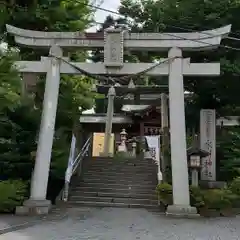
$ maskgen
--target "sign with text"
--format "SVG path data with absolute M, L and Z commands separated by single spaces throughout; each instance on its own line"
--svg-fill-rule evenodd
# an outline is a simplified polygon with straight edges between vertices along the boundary
M 207 180 L 216 181 L 216 115 L 215 110 L 211 109 L 202 109 L 200 112 L 200 147 L 201 149 L 209 152 L 210 154 L 209 156 L 202 159 L 202 163 L 201 180 Z

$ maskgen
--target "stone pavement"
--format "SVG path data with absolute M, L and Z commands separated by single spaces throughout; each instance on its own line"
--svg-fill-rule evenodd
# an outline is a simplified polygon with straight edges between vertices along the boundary
M 30 222 L 34 222 L 38 219 L 34 217 L 26 217 L 11 215 L 7 214 L 5 215 L 1 214 L 0 217 L 0 234 L 7 232 L 10 229 L 15 229 L 17 225 L 19 229 L 20 225 L 21 227 L 28 226 Z
M 63 209 L 55 208 L 54 208 L 49 215 L 45 216 L 19 216 L 8 214 L 1 214 L 0 217 L 0 235 L 10 232 L 25 228 L 41 223 L 45 221 L 51 222 L 51 221 L 63 219 L 67 214 L 67 211 Z
M 11 240 L 15 239 L 22 240 L 105 240 L 131 240 L 135 239 L 152 240 L 235 240 L 240 239 L 240 217 L 211 219 L 177 219 L 169 218 L 155 212 L 150 212 L 144 209 L 98 208 L 79 208 L 77 209 L 69 209 L 67 217 L 62 219 L 49 222 L 45 222 L 28 228 L 5 234 L 0 235 L 0 240 Z

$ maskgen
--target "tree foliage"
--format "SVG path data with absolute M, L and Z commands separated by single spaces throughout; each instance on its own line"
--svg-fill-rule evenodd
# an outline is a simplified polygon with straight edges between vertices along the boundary
M 39 123 L 39 111 L 35 110 L 33 106 L 33 102 L 31 98 L 21 98 L 21 79 L 19 74 L 13 66 L 13 62 L 16 58 L 16 52 L 9 51 L 1 53 L 0 64 L 0 101 L 0 137 L 0 154 L 1 158 L 0 167 L 0 178 L 15 178 L 30 179 L 33 162 L 33 160 L 30 153 L 36 148 L 36 140 L 35 138 Z
M 204 1 L 200 0 L 184 0 L 180 1 L 176 0 L 140 0 L 136 1 L 130 0 L 122 0 L 119 12 L 130 19 L 127 23 L 131 31 L 136 32 L 160 32 L 164 33 L 201 31 L 221 27 L 232 23 L 232 31 L 231 36 L 239 39 L 240 27 L 239 19 L 240 3 L 238 0 L 231 0 L 227 1 L 223 0 Z M 199 117 L 200 109 L 205 108 L 212 108 L 217 110 L 217 116 L 232 115 L 239 115 L 240 111 L 240 100 L 239 96 L 240 86 L 239 82 L 240 70 L 240 40 L 224 39 L 219 49 L 213 51 L 203 52 L 192 52 L 194 53 L 185 52 L 183 57 L 190 57 L 192 62 L 221 62 L 221 76 L 214 78 L 210 77 L 198 78 L 184 78 L 185 90 L 192 93 L 191 97 L 186 100 L 186 118 L 188 127 L 197 129 L 199 125 Z M 239 148 L 239 129 L 229 129 L 222 135 L 218 136 L 217 156 L 219 168 L 219 179 L 224 180 L 232 180 L 235 176 L 239 175 L 239 159 L 240 155 Z M 142 53 L 133 53 L 142 61 L 148 61 L 159 55 L 155 53 Z M 234 50 L 224 47 L 224 45 L 238 49 Z M 157 79 L 160 85 L 161 79 Z
M 13 61 L 17 59 L 17 54 L 14 52 L 10 51 L 6 51 L 2 50 L 0 50 L 0 99 L 0 112 L 1 112 L 5 109 L 13 109 L 16 107 L 20 100 L 21 80 L 18 73 L 16 69 L 13 68 Z
M 13 63 L 17 58 L 27 60 L 39 60 L 40 56 L 48 55 L 47 50 L 41 49 L 29 49 L 22 47 L 16 46 L 12 37 L 6 35 L 5 25 L 8 24 L 21 28 L 40 31 L 83 31 L 90 25 L 94 11 L 88 7 L 88 1 L 82 0 L 78 1 L 68 0 L 33 0 L 29 1 L 25 0 L 13 0 L 9 1 L 1 1 L 0 6 L 0 34 L 7 43 L 9 47 L 13 46 L 20 50 L 13 53 L 6 52 L 0 58 L 0 111 L 1 115 L 0 124 L 0 134 L 1 138 L 0 149 L 1 160 L 0 169 L 0 174 L 1 178 L 17 178 L 30 179 L 36 153 L 37 141 L 41 115 L 45 84 L 45 76 L 39 76 L 35 93 L 22 97 L 22 80 L 20 75 L 14 67 Z M 69 152 L 71 135 L 75 124 L 77 123 L 82 110 L 92 108 L 94 95 L 91 92 L 91 80 L 82 76 L 69 76 L 63 75 L 61 78 L 59 100 L 54 139 L 50 178 L 63 178 L 66 167 Z M 68 53 L 73 62 L 77 60 L 85 61 L 86 53 L 77 51 Z
M 119 12 L 123 15 L 131 19 L 128 24 L 131 30 L 135 32 L 187 32 L 212 29 L 226 25 L 232 24 L 232 32 L 240 32 L 240 25 L 238 20 L 238 16 L 240 9 L 240 2 L 237 0 L 232 0 L 228 1 L 222 0 L 207 1 L 197 0 L 190 1 L 186 0 L 179 1 L 175 0 L 163 0 L 159 1 L 151 0 L 141 0 L 137 1 L 127 0 L 122 0 Z M 195 93 L 188 104 L 187 111 L 189 118 L 193 120 L 188 123 L 198 125 L 199 110 L 202 108 L 216 108 L 218 114 L 238 114 L 239 99 L 238 94 L 240 90 L 240 84 L 238 83 L 240 62 L 240 51 L 226 49 L 223 47 L 210 52 L 189 53 L 185 53 L 185 57 L 191 57 L 192 62 L 212 62 L 221 61 L 221 76 L 216 78 L 185 78 L 185 90 Z M 240 48 L 239 41 L 224 40 L 222 45 L 228 45 L 236 48 Z M 148 53 L 143 56 L 150 59 L 157 53 Z M 137 56 L 142 60 L 143 53 L 137 53 Z
M 238 127 L 235 128 L 231 127 L 233 128 L 226 129 L 222 129 L 221 134 L 218 135 L 217 142 L 217 156 L 219 167 L 219 171 L 218 175 L 220 180 L 226 180 L 230 181 L 232 180 L 240 174 L 240 147 L 239 149 L 240 143 L 240 131 Z
M 82 0 L 78 1 L 70 0 L 50 0 L 52 1 L 44 0 L 13 0 L 11 1 L 7 0 L 5 1 L 1 1 L 2 6 L 1 11 L 1 32 L 3 33 L 5 30 L 5 24 L 7 23 L 18 27 L 32 30 L 47 31 L 80 31 L 86 28 L 87 25 L 91 22 L 92 18 L 93 11 L 86 5 L 87 1 Z

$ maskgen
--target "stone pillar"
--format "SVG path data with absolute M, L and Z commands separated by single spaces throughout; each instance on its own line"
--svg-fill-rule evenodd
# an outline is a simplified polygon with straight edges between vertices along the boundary
M 200 148 L 210 153 L 210 156 L 203 158 L 202 161 L 203 162 L 201 172 L 201 180 L 210 181 L 216 181 L 216 113 L 215 109 L 201 109 L 200 114 Z
M 161 95 L 161 120 L 162 138 L 162 143 L 161 141 L 162 147 L 162 157 L 161 166 L 163 181 L 166 182 L 167 180 L 166 170 L 168 165 L 168 160 L 166 157 L 166 153 L 168 149 L 169 143 L 169 137 L 168 112 L 168 104 L 167 95 L 163 93 Z
M 134 137 L 132 144 L 132 156 L 135 158 L 137 155 L 136 151 L 137 143 L 136 145 L 136 140 Z
M 169 92 L 170 114 L 170 124 L 171 146 L 171 154 L 172 174 L 173 196 L 173 205 L 169 206 L 167 210 L 167 215 L 176 215 L 181 216 L 188 215 L 186 216 L 192 215 L 192 216 L 197 214 L 196 208 L 190 207 L 189 185 L 188 178 L 188 166 L 187 162 L 186 139 L 185 112 L 184 99 L 184 87 L 182 69 L 182 53 L 181 49 L 177 48 L 170 49 L 168 54 L 169 58 L 179 57 L 169 61 Z
M 47 190 L 49 173 L 53 140 L 56 114 L 58 100 L 60 77 L 60 60 L 53 57 L 49 57 L 49 68 L 47 72 L 43 105 L 42 115 L 38 143 L 35 165 L 32 177 L 31 186 L 31 190 L 30 199 L 25 202 L 24 205 L 25 208 L 19 208 L 17 213 L 29 213 L 29 211 L 38 214 L 47 214 L 51 205 L 50 201 L 46 200 L 46 194 Z M 53 46 L 50 50 L 50 54 L 58 57 L 62 57 L 62 51 L 58 46 Z
M 139 149 L 139 154 L 141 158 L 144 158 L 144 154 L 145 154 L 143 150 L 145 149 L 143 149 L 144 147 L 143 140 L 145 135 L 144 132 L 144 123 L 142 122 L 140 122 L 140 134 Z
M 112 130 L 112 126 L 114 110 L 114 98 L 116 94 L 115 92 L 115 88 L 112 86 L 113 87 L 109 88 L 108 95 L 108 104 L 107 113 L 105 129 L 104 144 L 104 150 L 103 155 L 105 156 L 109 156 L 110 141 Z
M 199 184 L 197 183 L 199 182 L 198 179 L 198 170 L 196 169 L 192 169 L 192 186 L 197 187 L 198 187 Z

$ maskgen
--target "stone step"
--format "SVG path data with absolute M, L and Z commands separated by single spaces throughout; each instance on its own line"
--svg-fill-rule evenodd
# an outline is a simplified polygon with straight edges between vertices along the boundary
M 107 174 L 103 173 L 105 172 L 97 173 L 94 175 L 90 172 L 91 173 L 85 172 L 83 175 L 84 178 L 91 179 L 125 179 L 127 180 L 136 179 L 136 181 L 141 180 L 139 181 L 149 180 L 147 181 L 155 180 L 157 178 L 157 174 L 153 173 L 149 175 L 150 174 L 126 174 L 115 172 L 117 173 Z M 78 179 L 82 179 L 82 176 L 81 178 Z
M 84 162 L 84 164 L 88 166 L 97 165 L 113 165 L 111 166 L 116 165 L 124 166 L 122 165 L 129 166 L 134 166 L 132 165 L 139 166 L 153 166 L 157 165 L 156 162 L 152 161 L 147 162 L 143 161 L 136 161 L 132 162 L 128 161 L 127 162 L 121 161 L 111 161 L 113 162 L 105 161 L 93 161 L 91 162 Z
M 84 164 L 94 165 L 95 164 L 113 164 L 128 165 L 136 164 L 139 165 L 137 164 L 142 165 L 153 165 L 156 163 L 153 161 L 142 161 L 138 160 L 140 161 L 85 161 Z
M 94 197 L 103 197 L 120 198 L 129 198 L 146 199 L 146 198 L 149 199 L 157 200 L 157 195 L 156 193 L 150 194 L 145 193 L 147 194 L 141 193 L 133 193 L 115 192 L 93 192 L 89 191 L 85 192 L 81 191 L 75 191 L 69 194 L 71 199 L 71 196 L 75 196 L 80 195 Z
M 89 168 L 87 169 L 86 170 L 86 171 L 97 172 L 95 173 L 100 172 L 104 172 L 111 173 L 109 172 L 116 173 L 138 173 L 142 174 L 146 173 L 150 173 L 150 174 L 158 172 L 157 171 L 157 169 L 146 169 L 148 168 L 144 169 L 145 168 L 141 169 L 137 168 L 132 169 L 122 168 L 113 168 L 115 169 L 111 168 Z
M 94 157 L 86 159 L 89 161 L 138 161 L 146 160 L 148 159 L 137 158 L 139 157 L 133 158 L 127 158 L 117 159 L 112 157 L 108 158 L 104 157 Z
M 118 183 L 129 184 L 138 183 L 142 183 L 144 182 L 146 184 L 153 185 L 157 186 L 157 179 L 155 178 L 135 178 L 131 177 L 127 178 L 115 178 L 106 176 L 102 176 L 100 177 L 96 177 L 88 178 L 86 177 L 82 179 L 75 179 L 73 183 L 76 185 L 80 184 L 82 182 L 89 182 L 96 183 L 94 182 L 111 183 Z
M 89 164 L 85 163 L 83 166 L 86 168 L 99 167 L 104 167 L 111 168 L 115 167 L 134 168 L 151 168 L 149 169 L 157 168 L 157 165 L 155 164 L 123 164 L 123 163 L 121 164 L 115 163 L 116 164 L 112 163 L 95 163 Z
M 153 183 L 157 185 L 157 176 L 145 176 L 141 177 L 133 175 L 131 176 L 126 176 L 128 177 L 121 175 L 112 176 L 106 175 L 97 175 L 93 176 L 85 175 L 83 177 L 74 179 L 73 183 L 79 183 L 83 181 L 91 181 L 93 178 L 93 182 L 96 179 L 98 179 L 99 182 L 104 182 L 108 180 L 113 181 L 120 182 L 124 182 L 126 181 L 143 183 L 144 182 L 149 183 Z
M 144 175 L 149 176 L 156 175 L 157 177 L 157 173 L 154 171 L 131 171 L 133 170 L 127 171 L 120 170 L 116 171 L 112 171 L 108 170 L 104 171 L 100 170 L 96 171 L 90 170 L 88 170 L 83 174 L 88 173 L 92 175 L 100 174 L 109 175 L 121 175 L 125 176 L 132 175 L 144 176 Z
M 154 162 L 99 162 L 95 161 L 97 162 L 84 162 L 83 164 L 86 166 L 96 166 L 94 165 L 99 166 L 129 166 L 129 167 L 133 166 L 137 167 L 138 166 L 154 166 L 158 165 Z
M 157 168 L 157 165 L 152 165 L 154 164 L 149 165 L 147 164 L 143 165 L 139 165 L 135 164 L 137 165 L 131 164 L 132 165 L 122 164 L 99 164 L 95 163 L 97 164 L 85 165 L 85 167 L 92 168 L 96 167 L 107 168 L 124 168 L 128 169 L 139 168 L 141 169 L 142 168 L 154 169 Z
M 104 184 L 107 183 L 112 184 L 110 183 L 117 184 L 117 183 L 124 184 L 132 184 L 139 183 L 139 181 L 133 178 L 126 179 L 126 178 L 121 179 L 117 178 L 109 178 L 108 176 L 102 177 L 97 178 L 93 176 L 95 178 L 84 178 L 84 179 L 79 181 L 80 184 L 80 182 L 89 183 L 98 183 L 100 182 Z M 152 181 L 147 179 L 140 181 L 143 182 L 144 180 L 144 184 L 156 185 L 156 180 Z M 74 182 L 77 183 L 77 181 Z
M 88 171 L 101 172 L 114 172 L 131 173 L 155 173 L 157 172 L 157 168 L 150 169 L 148 168 L 140 168 L 142 169 L 138 168 L 103 168 L 95 167 L 97 168 L 92 167 L 92 168 L 85 169 Z
M 73 206 L 83 206 L 100 207 L 112 207 L 129 208 L 139 208 L 154 209 L 158 210 L 158 206 L 154 205 L 150 205 L 132 204 L 118 203 L 100 202 L 81 201 L 76 201 L 78 202 L 73 201 L 69 201 L 68 204 L 68 205 Z
M 77 194 L 81 194 L 81 192 L 102 192 L 115 193 L 120 192 L 118 193 L 130 194 L 134 194 L 138 193 L 145 194 L 155 194 L 156 192 L 155 188 L 141 189 L 143 188 L 130 188 L 130 189 L 127 187 L 114 189 L 110 187 L 103 186 L 99 187 L 89 186 L 78 186 L 80 187 L 76 187 L 70 192 L 76 192 Z
M 155 162 L 151 159 L 147 159 L 135 158 L 116 159 L 112 158 L 107 159 L 105 158 L 89 158 L 88 160 L 87 158 L 85 162 L 91 162 L 89 163 L 94 162 L 121 162 L 119 163 L 123 162 L 126 163 L 126 162 L 130 163 L 137 162 L 145 162 L 150 163 Z
M 81 196 L 75 196 L 75 195 L 70 198 L 70 201 L 79 202 L 77 201 L 82 201 L 99 202 L 116 203 L 134 204 L 138 204 L 145 205 L 145 204 L 156 205 L 158 204 L 158 202 L 155 198 L 154 200 L 150 199 L 125 198 L 119 198 L 105 197 L 101 197 Z
M 145 180 L 149 179 L 152 180 L 157 179 L 157 174 L 153 173 L 140 174 L 138 173 L 125 173 L 115 172 L 117 173 L 109 172 L 108 173 L 102 172 L 95 172 L 95 175 L 93 172 L 89 171 L 83 174 L 83 179 L 86 178 L 106 178 L 106 177 L 116 179 L 128 179 Z
M 75 186 L 76 188 L 79 187 L 83 186 L 90 187 L 103 187 L 117 189 L 124 189 L 124 188 L 128 189 L 132 188 L 133 189 L 139 188 L 144 189 L 151 189 L 156 188 L 156 185 L 154 184 L 148 184 L 142 183 L 142 184 L 138 182 L 133 183 L 129 184 L 117 183 L 112 183 L 94 182 L 80 182 L 79 184 Z

